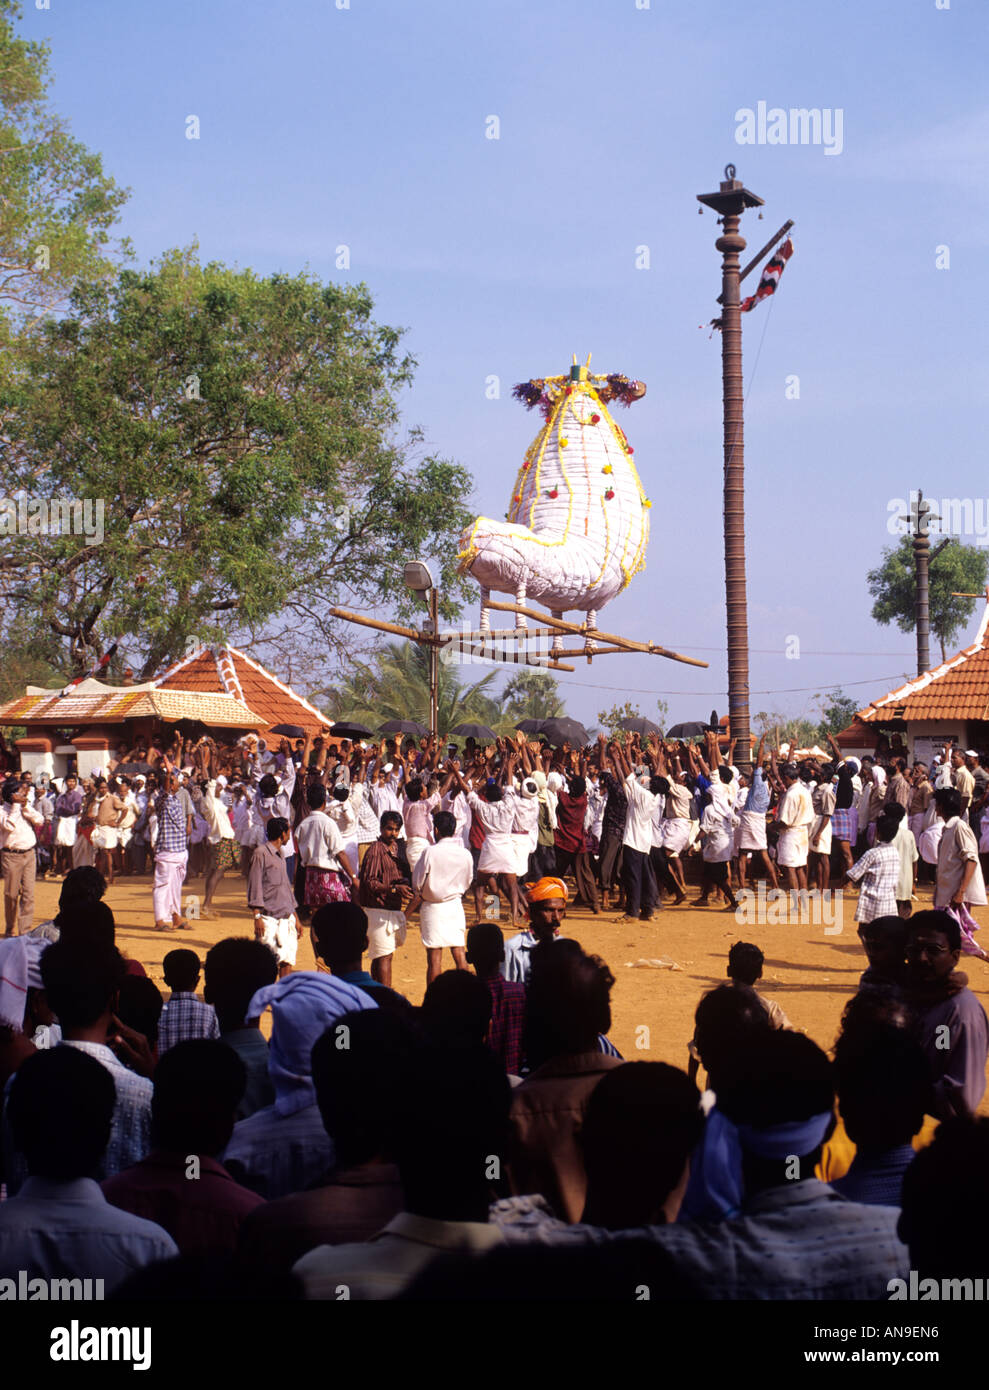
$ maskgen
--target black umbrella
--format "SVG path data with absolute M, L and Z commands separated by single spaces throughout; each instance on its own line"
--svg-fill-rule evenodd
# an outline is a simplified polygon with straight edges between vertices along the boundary
M 417 737 L 426 737 L 430 731 L 426 726 L 416 720 L 407 720 L 391 719 L 380 726 L 379 732 L 386 734 L 399 734 Z
M 577 720 L 567 717 L 544 721 L 539 731 L 551 745 L 558 746 L 564 742 L 568 742 L 578 748 L 589 744 L 589 736 L 586 730 Z
M 495 741 L 497 737 L 494 731 L 482 724 L 469 722 L 460 724 L 449 731 L 452 735 L 468 738 L 487 743 Z
M 371 736 L 373 731 L 359 722 L 341 721 L 332 724 L 329 728 L 330 736 L 353 740 Z
M 632 717 L 619 720 L 620 727 L 629 732 L 635 732 L 641 735 L 653 734 L 661 735 L 662 731 L 658 725 L 645 717 Z
M 680 739 L 700 737 L 710 730 L 711 725 L 698 721 L 675 724 L 668 732 L 668 737 L 672 739 Z
M 268 732 L 271 734 L 278 735 L 290 738 L 305 738 L 305 729 L 300 726 L 286 723 L 282 723 L 271 727 Z
M 543 726 L 546 721 L 535 719 L 524 719 L 515 726 L 518 731 L 530 735 L 537 735 L 542 732 Z

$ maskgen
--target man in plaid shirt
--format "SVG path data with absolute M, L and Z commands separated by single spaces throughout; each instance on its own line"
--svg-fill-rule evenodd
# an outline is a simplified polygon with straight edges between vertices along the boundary
M 193 821 L 193 806 L 188 791 L 180 784 L 177 772 L 167 767 L 164 785 L 155 798 L 154 806 L 158 827 L 158 836 L 155 848 L 155 873 L 153 900 L 156 930 L 167 931 L 176 928 L 191 930 L 190 924 L 181 916 L 181 890 L 188 864 L 188 841 Z
M 509 1075 L 520 1075 L 522 1064 L 522 1038 L 526 992 L 524 984 L 508 982 L 501 977 L 500 968 L 505 955 L 501 929 L 494 922 L 481 922 L 467 932 L 466 947 L 467 961 L 487 986 L 492 998 L 492 1011 L 487 1040 L 488 1047 L 499 1057 Z
M 201 970 L 200 960 L 193 950 L 179 949 L 166 953 L 163 962 L 164 981 L 172 991 L 170 999 L 163 1009 L 159 1023 L 158 1050 L 159 1056 L 179 1042 L 192 1039 L 220 1039 L 219 1026 L 213 1006 L 198 999 L 195 993 Z
M 856 882 L 863 880 L 854 920 L 867 923 L 884 916 L 898 915 L 897 892 L 900 869 L 899 851 L 892 846 L 897 827 L 895 820 L 883 812 L 876 821 L 876 845 L 865 853 L 847 872 L 845 881 Z

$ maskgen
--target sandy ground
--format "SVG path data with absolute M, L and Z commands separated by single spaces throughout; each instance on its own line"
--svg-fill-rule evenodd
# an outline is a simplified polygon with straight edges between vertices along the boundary
M 854 895 L 843 897 L 840 932 L 828 934 L 840 920 L 767 925 L 752 920 L 742 923 L 717 908 L 662 909 L 651 923 L 621 924 L 611 914 L 595 917 L 584 909 L 571 909 L 563 930 L 608 962 L 616 981 L 612 996 L 612 1040 L 628 1059 L 664 1061 L 685 1067 L 695 1007 L 703 992 L 724 980 L 729 946 L 742 938 L 757 943 L 767 956 L 761 991 L 778 1001 L 793 1023 L 828 1050 L 834 1042 L 842 1009 L 867 963 L 856 936 Z M 160 962 L 176 946 L 192 947 L 202 958 L 211 945 L 229 935 L 251 935 L 252 921 L 245 902 L 244 880 L 228 870 L 212 905 L 220 914 L 219 920 L 193 922 L 193 930 L 164 934 L 153 931 L 150 876 L 117 879 L 106 894 L 117 924 L 117 943 L 124 953 L 139 959 L 167 998 Z M 393 968 L 393 985 L 417 1004 L 425 988 L 425 956 L 415 922 L 411 923 L 405 947 L 397 953 Z M 961 966 L 984 1007 L 989 1011 L 989 965 L 963 956 Z M 57 912 L 58 882 L 38 882 L 36 898 L 37 921 Z M 307 930 L 300 943 L 298 969 L 315 968 Z M 679 968 L 633 968 L 636 962 L 663 958 Z M 989 909 L 978 909 L 976 914 L 989 941 Z M 921 887 L 916 909 L 930 906 L 930 888 Z M 187 882 L 183 896 L 203 890 L 201 880 Z

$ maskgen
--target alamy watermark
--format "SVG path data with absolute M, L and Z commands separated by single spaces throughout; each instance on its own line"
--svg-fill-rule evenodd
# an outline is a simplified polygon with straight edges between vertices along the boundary
M 15 1277 L 0 1278 L 0 1301 L 103 1301 L 105 1279 L 72 1277 L 60 1278 L 35 1277 L 20 1269 Z
M 791 108 L 769 107 L 765 101 L 760 100 L 755 108 L 741 108 L 735 111 L 735 142 L 741 145 L 813 145 L 823 147 L 825 154 L 830 156 L 839 155 L 843 149 L 843 108 Z
M 923 534 L 970 538 L 978 546 L 989 546 L 989 498 L 962 498 L 922 499 L 918 491 L 912 491 L 908 500 L 901 498 L 890 498 L 887 503 L 887 531 L 892 537 L 910 534 L 919 529 Z
M 736 894 L 738 904 L 734 918 L 740 926 L 763 925 L 807 925 L 822 926 L 824 935 L 839 935 L 843 929 L 843 890 L 793 889 L 767 889 L 764 881 L 760 881 L 756 889 L 739 889 Z
M 0 498 L 0 537 L 13 535 L 44 536 L 78 535 L 85 537 L 88 545 L 100 545 L 104 538 L 104 499 L 53 498 L 49 499 L 21 494 L 11 498 Z
M 439 660 L 446 666 L 514 664 L 545 667 L 552 661 L 551 638 L 545 634 L 530 633 L 525 629 L 518 629 L 509 635 L 478 632 L 465 618 L 460 631 L 442 631 L 439 635 L 445 644 L 439 650 Z

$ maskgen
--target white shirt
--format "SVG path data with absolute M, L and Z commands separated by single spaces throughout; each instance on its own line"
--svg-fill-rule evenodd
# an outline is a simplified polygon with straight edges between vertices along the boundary
M 202 801 L 202 814 L 209 828 L 208 835 L 209 843 L 216 844 L 225 839 L 233 839 L 234 835 L 227 810 L 223 803 L 216 795 L 217 785 L 215 779 L 207 782 L 207 789 Z
M 469 836 L 473 817 L 465 795 L 459 789 L 454 792 L 444 794 L 441 799 L 441 810 L 452 812 L 456 821 L 455 837 L 469 850 Z
M 347 800 L 341 801 L 332 796 L 328 798 L 324 809 L 326 814 L 334 823 L 340 835 L 343 844 L 355 839 L 359 816 L 359 806 L 353 799 L 352 791 Z
M 512 828 L 514 834 L 526 836 L 530 847 L 530 852 L 536 849 L 538 842 L 538 826 L 539 804 L 537 797 L 524 797 L 517 793 L 512 793 L 515 797 L 515 815 Z
M 623 845 L 642 853 L 648 854 L 653 844 L 653 819 L 659 799 L 637 780 L 634 772 L 630 772 L 624 780 L 624 784 L 628 803 Z
M 737 819 L 728 805 L 726 799 L 717 799 L 706 807 L 701 818 L 700 828 L 704 838 L 702 857 L 707 862 L 725 862 L 731 859 L 733 851 L 733 826 Z
M 366 1242 L 319 1246 L 305 1254 L 292 1269 L 302 1283 L 308 1300 L 340 1298 L 339 1287 L 346 1286 L 349 1298 L 378 1300 L 391 1298 L 405 1288 L 426 1265 L 446 1252 L 469 1252 L 479 1255 L 506 1242 L 501 1230 L 494 1224 L 438 1220 L 401 1211 L 383 1230 Z
M 420 893 L 424 902 L 435 903 L 459 900 L 471 885 L 474 876 L 473 859 L 468 849 L 455 837 L 448 837 L 424 848 L 412 872 L 412 884 L 415 891 Z
M 398 791 L 400 780 L 396 774 L 392 774 L 384 783 L 373 783 L 369 785 L 367 796 L 370 805 L 379 820 L 385 811 L 394 811 L 401 815 L 402 806 Z M 403 824 L 399 834 L 399 838 L 407 838 L 403 819 Z
M 792 783 L 786 791 L 779 804 L 777 818 L 780 824 L 790 828 L 812 825 L 814 818 L 812 798 L 803 783 L 798 780 Z
M 344 847 L 344 841 L 340 830 L 334 820 L 320 808 L 312 811 L 300 825 L 296 834 L 301 861 L 304 866 L 335 871 L 340 867 L 337 856 Z
M 33 848 L 37 842 L 33 826 L 42 826 L 44 817 L 32 808 L 15 803 L 0 803 L 0 849 L 23 850 Z

